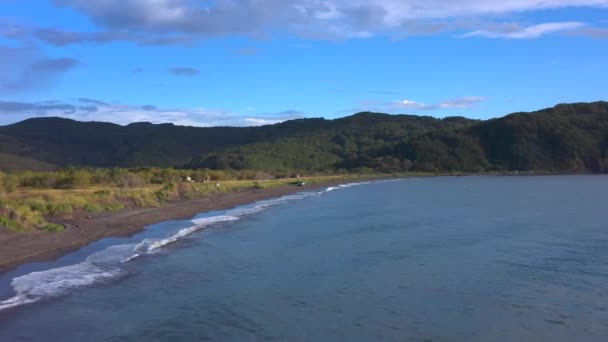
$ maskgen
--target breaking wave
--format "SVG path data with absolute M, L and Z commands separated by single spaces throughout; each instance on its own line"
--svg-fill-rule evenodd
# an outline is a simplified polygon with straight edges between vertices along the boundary
M 323 192 L 328 192 L 340 189 L 356 186 L 360 185 L 367 184 L 371 183 L 371 181 L 367 182 L 363 182 L 351 183 L 343 184 L 326 188 Z
M 273 206 L 291 201 L 294 201 L 340 189 L 368 183 L 370 182 L 359 182 L 330 187 L 320 191 L 304 192 L 273 199 L 260 201 L 249 205 L 227 210 L 224 215 L 193 219 L 192 226 L 182 229 L 173 235 L 162 239 L 145 239 L 137 243 L 110 246 L 103 250 L 90 255 L 82 262 L 77 264 L 39 271 L 16 277 L 10 282 L 15 292 L 14 296 L 0 302 L 0 311 L 49 298 L 61 296 L 74 289 L 90 286 L 97 283 L 112 281 L 127 275 L 124 264 L 136 258 L 156 253 L 163 247 L 182 239 L 199 230 L 219 223 L 239 220 L 243 216 L 253 215 Z

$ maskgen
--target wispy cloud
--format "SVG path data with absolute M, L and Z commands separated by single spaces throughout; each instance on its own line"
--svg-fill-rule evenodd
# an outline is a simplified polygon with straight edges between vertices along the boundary
M 524 27 L 517 26 L 507 30 L 500 31 L 482 30 L 478 30 L 461 35 L 461 37 L 466 38 L 474 37 L 495 38 L 518 39 L 528 39 L 537 38 L 549 34 L 576 30 L 586 25 L 580 22 L 555 22 L 553 23 L 546 23 Z
M 591 38 L 604 39 L 608 39 L 608 29 L 606 28 L 589 27 L 585 27 L 578 30 L 571 31 L 571 34 L 575 35 L 591 37 Z
M 385 95 L 398 95 L 400 91 L 392 90 L 366 90 L 362 89 L 356 90 L 358 89 L 337 88 L 329 88 L 328 91 L 339 94 L 364 94 Z
M 200 72 L 199 70 L 191 67 L 174 67 L 170 69 L 170 71 L 173 75 L 182 76 L 195 76 L 201 73 Z
M 75 68 L 81 64 L 78 60 L 71 58 L 50 58 L 44 55 L 41 50 L 34 46 L 13 47 L 0 45 L 0 94 L 11 94 L 25 91 L 42 89 L 51 85 L 67 72 Z
M 166 32 L 145 32 L 118 30 L 103 30 L 95 32 L 81 32 L 57 28 L 24 26 L 11 23 L 9 24 L 0 22 L 0 36 L 7 38 L 28 41 L 34 39 L 43 43 L 55 46 L 62 47 L 77 44 L 102 44 L 114 42 L 130 42 L 146 46 L 179 45 L 190 45 L 198 39 L 196 35 Z
M 398 108 L 414 109 L 419 110 L 426 110 L 435 109 L 438 107 L 436 106 L 423 103 L 411 100 L 402 100 L 400 101 L 396 101 L 389 104 L 391 106 Z
M 243 56 L 249 56 L 256 55 L 260 52 L 259 51 L 257 48 L 253 47 L 242 47 L 244 48 L 237 49 L 235 52 L 236 55 Z
M 361 107 L 356 110 L 368 110 L 392 113 L 396 111 L 410 110 L 417 111 L 427 111 L 445 109 L 469 109 L 476 108 L 478 104 L 488 99 L 480 96 L 466 96 L 458 98 L 445 100 L 435 103 L 426 103 L 407 99 L 403 100 L 387 102 L 379 101 L 365 101 L 361 103 Z
M 148 111 L 154 111 L 158 109 L 156 106 L 150 105 L 145 105 L 141 106 L 142 109 Z
M 76 105 L 64 103 L 59 103 L 54 101 L 50 101 L 37 103 L 32 103 L 12 101 L 0 101 L 0 114 L 4 114 L 29 113 L 36 115 L 43 113 L 50 112 L 50 111 L 64 114 L 70 114 L 74 113 L 77 109 Z
M 488 99 L 480 96 L 466 96 L 460 98 L 442 101 L 438 106 L 439 108 L 444 109 L 467 109 L 474 108 L 478 104 Z
M 23 120 L 30 117 L 47 117 L 56 116 L 85 121 L 104 121 L 125 124 L 136 122 L 173 123 L 177 125 L 206 127 L 213 126 L 254 126 L 272 124 L 305 116 L 303 112 L 292 110 L 275 113 L 264 113 L 244 115 L 225 110 L 204 108 L 164 108 L 149 104 L 143 105 L 134 105 L 108 102 L 84 98 L 79 98 L 76 103 L 64 101 L 26 102 L 10 101 L 0 101 L 0 124 L 5 124 Z
M 73 58 L 48 58 L 50 59 L 45 59 L 34 62 L 31 66 L 31 70 L 35 72 L 63 72 L 71 69 L 75 67 L 81 63 Z
M 102 105 L 100 106 L 108 105 L 108 103 L 101 101 L 93 99 L 87 98 L 79 98 L 78 100 L 80 103 L 98 105 Z

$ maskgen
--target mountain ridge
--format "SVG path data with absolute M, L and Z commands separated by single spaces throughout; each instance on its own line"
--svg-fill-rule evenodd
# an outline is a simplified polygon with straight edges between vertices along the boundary
M 198 127 L 140 122 L 123 125 L 98 121 L 84 122 L 63 118 L 32 118 L 13 124 L 0 127 L 0 153 L 39 161 L 45 165 L 89 167 L 172 167 L 254 169 L 279 171 L 288 170 L 306 170 L 315 171 L 369 169 L 387 172 L 410 170 L 439 171 L 469 171 L 524 170 L 605 172 L 608 168 L 608 102 L 599 101 L 590 103 L 566 103 L 532 112 L 520 112 L 486 120 L 476 120 L 463 117 L 447 117 L 440 119 L 428 116 L 363 112 L 336 119 L 313 118 L 297 119 L 271 125 L 252 127 Z M 19 170 L 23 168 L 0 165 L 0 169 Z M 37 165 L 29 162 L 24 165 Z

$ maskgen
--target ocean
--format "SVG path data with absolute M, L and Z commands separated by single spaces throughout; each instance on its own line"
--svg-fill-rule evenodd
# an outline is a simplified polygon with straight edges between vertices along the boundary
M 228 210 L 197 215 L 191 220 L 161 222 L 130 238 L 103 239 L 53 262 L 27 264 L 0 276 L 0 341 L 268 341 L 608 341 L 608 176 L 479 176 L 471 177 L 442 177 L 357 183 L 286 196 Z

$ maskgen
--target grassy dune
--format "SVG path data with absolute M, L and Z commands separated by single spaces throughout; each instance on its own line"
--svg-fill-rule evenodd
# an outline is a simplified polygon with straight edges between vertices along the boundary
M 76 213 L 96 213 L 116 211 L 127 209 L 149 207 L 158 207 L 167 202 L 200 198 L 218 193 L 236 191 L 243 189 L 261 189 L 291 185 L 297 181 L 303 181 L 311 185 L 321 183 L 385 177 L 387 175 L 371 175 L 349 174 L 347 175 L 330 175 L 296 178 L 253 180 L 229 180 L 204 182 L 191 182 L 177 181 L 164 184 L 146 184 L 139 187 L 129 188 L 119 187 L 110 184 L 85 186 L 66 189 L 44 189 L 28 187 L 17 187 L 8 192 L 4 192 L 0 197 L 0 226 L 15 231 L 27 231 L 33 229 L 42 229 L 50 231 L 61 231 L 65 227 L 52 222 L 57 218 L 69 218 Z

